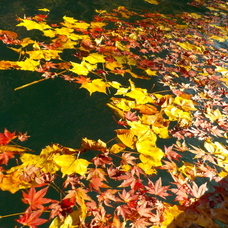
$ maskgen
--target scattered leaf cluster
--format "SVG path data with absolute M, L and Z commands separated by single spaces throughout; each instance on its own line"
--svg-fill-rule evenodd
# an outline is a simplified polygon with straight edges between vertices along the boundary
M 70 148 L 55 144 L 47 146 L 37 155 L 30 150 L 14 143 L 16 139 L 23 141 L 30 137 L 26 134 L 10 132 L 6 129 L 0 135 L 0 190 L 12 192 L 22 191 L 22 201 L 29 206 L 16 221 L 24 226 L 35 227 L 51 220 L 50 228 L 77 227 L 105 228 L 114 227 L 122 228 L 127 227 L 139 228 L 150 227 L 189 227 L 195 225 L 203 227 L 221 227 L 217 224 L 227 225 L 227 196 L 228 183 L 226 177 L 228 172 L 227 159 L 228 161 L 227 134 L 228 126 L 227 81 L 228 73 L 227 64 L 228 54 L 227 49 L 220 47 L 227 42 L 227 4 L 222 1 L 203 1 L 193 0 L 190 4 L 196 7 L 204 5 L 207 9 L 205 14 L 184 12 L 178 15 L 166 15 L 158 13 L 132 11 L 120 6 L 112 12 L 97 10 L 98 14 L 90 24 L 64 15 L 63 22 L 54 24 L 48 23 L 48 10 L 42 9 L 42 13 L 33 17 L 18 18 L 19 25 L 29 30 L 40 30 L 44 40 L 36 40 L 29 37 L 21 38 L 15 32 L 0 30 L 0 40 L 21 56 L 18 61 L 0 61 L 0 70 L 16 69 L 37 72 L 43 78 L 37 82 L 58 77 L 73 83 L 77 83 L 91 95 L 95 92 L 101 92 L 112 96 L 107 106 L 113 110 L 118 127 L 115 131 L 117 136 L 108 142 L 83 138 L 79 148 Z M 136 85 L 140 80 L 150 84 L 154 78 L 164 87 L 164 91 L 150 91 L 147 87 L 143 88 Z M 50 188 L 54 188 L 59 194 L 59 199 L 53 199 L 47 195 Z M 10 168 L 5 165 L 16 156 L 18 164 Z M 69 49 L 75 51 L 69 60 L 63 53 Z M 49 214 L 49 219 L 40 218 L 44 212 Z M 35 83 L 33 82 L 15 89 L 20 89 Z M 153 4 L 159 4 L 159 1 L 148 1 Z M 88 154 L 93 155 L 91 160 L 86 158 Z M 62 186 L 55 184 L 61 180 Z

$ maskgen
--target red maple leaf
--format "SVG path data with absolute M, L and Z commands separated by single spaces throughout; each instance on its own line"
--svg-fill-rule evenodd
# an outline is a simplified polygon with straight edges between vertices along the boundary
M 16 219 L 16 221 L 24 225 L 25 226 L 29 226 L 31 228 L 37 228 L 37 226 L 42 224 L 48 221 L 47 219 L 39 218 L 43 211 L 42 210 L 32 211 L 31 208 L 28 208 L 25 212 L 23 216 L 19 216 L 21 217 L 18 219 Z
M 59 216 L 60 219 L 62 219 L 68 214 L 72 212 L 73 212 L 73 208 L 75 204 L 76 203 L 69 201 L 71 200 L 70 198 L 66 198 L 61 201 L 62 202 L 57 201 L 49 206 L 49 209 L 52 209 L 50 216 L 50 218 L 54 218 L 55 216 Z
M 91 82 L 90 78 L 87 78 L 83 76 L 79 76 L 74 78 L 77 80 L 73 82 L 77 83 L 82 84 L 83 84 Z
M 12 140 L 18 136 L 15 136 L 15 132 L 11 133 L 5 128 L 4 131 L 4 133 L 0 133 L 0 145 L 6 145 Z
M 14 156 L 12 152 L 2 152 L 4 153 L 0 153 L 0 165 L 4 164 L 8 164 L 9 159 L 14 158 Z
M 36 192 L 35 188 L 33 186 L 31 189 L 30 187 L 28 194 L 23 191 L 22 190 L 23 197 L 22 201 L 27 204 L 29 204 L 31 209 L 34 210 L 39 209 L 44 210 L 44 208 L 43 204 L 46 204 L 52 202 L 52 200 L 47 198 L 44 198 L 42 197 L 46 195 L 48 188 L 48 187 L 42 189 Z
M 169 190 L 170 185 L 168 186 L 162 186 L 162 182 L 161 177 L 155 182 L 155 185 L 154 183 L 150 181 L 148 184 L 148 186 L 145 186 L 148 191 L 148 193 L 153 194 L 159 196 L 163 198 L 165 198 L 165 197 L 170 195 L 171 194 L 167 193 L 168 188 Z

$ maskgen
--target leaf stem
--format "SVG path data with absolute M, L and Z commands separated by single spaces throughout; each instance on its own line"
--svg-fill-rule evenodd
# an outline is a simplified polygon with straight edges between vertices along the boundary
M 0 219 L 8 217 L 20 215 L 25 213 L 23 212 L 19 212 L 21 213 L 16 213 L 7 215 L 3 215 L 2 217 L 0 214 Z

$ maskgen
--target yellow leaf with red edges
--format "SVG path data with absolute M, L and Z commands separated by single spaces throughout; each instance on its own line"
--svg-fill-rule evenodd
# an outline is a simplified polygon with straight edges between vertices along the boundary
M 77 173 L 83 176 L 87 171 L 87 167 L 91 163 L 84 159 L 77 159 L 75 156 L 71 155 L 61 155 L 55 158 L 54 157 L 54 161 L 61 169 L 62 174 L 63 172 L 63 176 L 68 175 L 70 175 L 74 173 Z
M 107 93 L 106 92 L 106 88 L 110 86 L 109 85 L 101 79 L 95 79 L 90 82 L 82 84 L 80 88 L 84 88 L 88 90 L 90 94 L 90 95 L 95 92 Z

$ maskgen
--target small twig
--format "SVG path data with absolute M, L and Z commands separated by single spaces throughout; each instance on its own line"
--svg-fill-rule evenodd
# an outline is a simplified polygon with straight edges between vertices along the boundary
M 50 78 L 42 78 L 42 79 L 35 81 L 32 82 L 16 88 L 13 90 L 15 91 L 26 87 L 37 83 L 48 79 Z

